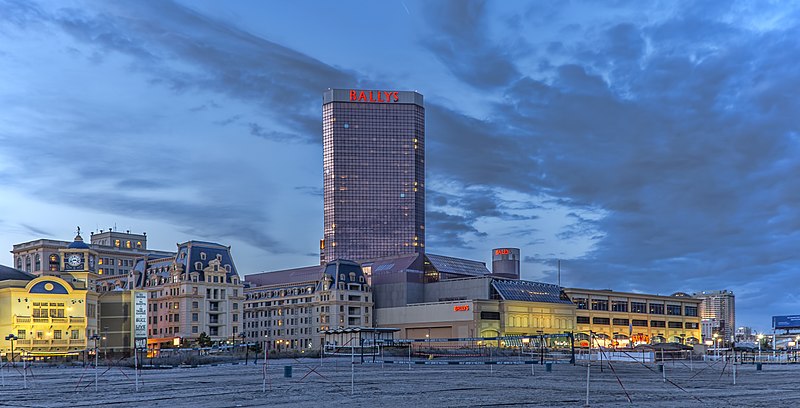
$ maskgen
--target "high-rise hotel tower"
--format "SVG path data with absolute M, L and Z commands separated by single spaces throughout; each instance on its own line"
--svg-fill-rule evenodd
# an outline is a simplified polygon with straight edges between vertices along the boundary
M 330 89 L 323 93 L 323 121 L 324 237 L 320 244 L 322 263 L 338 259 L 363 260 L 395 255 L 425 252 L 425 170 L 424 159 L 425 121 L 422 95 L 414 91 Z

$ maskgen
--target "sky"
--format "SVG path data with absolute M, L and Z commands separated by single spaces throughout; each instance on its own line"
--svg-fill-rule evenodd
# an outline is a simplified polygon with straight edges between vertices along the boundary
M 792 2 L 490 1 L 168 1 L 0 1 L 0 248 L 39 238 L 71 240 L 78 225 L 85 232 L 111 228 L 147 233 L 149 248 L 175 251 L 175 244 L 195 238 L 230 245 L 240 274 L 318 264 L 322 222 L 321 98 L 325 88 L 416 90 L 424 95 L 426 112 L 427 252 L 490 262 L 492 247 L 520 247 L 523 279 L 555 283 L 560 259 L 562 286 L 660 294 L 727 289 L 736 294 L 737 324 L 769 330 L 772 315 L 799 314 L 800 178 L 800 71 L 800 10 Z M 0 263 L 13 265 L 9 252 Z

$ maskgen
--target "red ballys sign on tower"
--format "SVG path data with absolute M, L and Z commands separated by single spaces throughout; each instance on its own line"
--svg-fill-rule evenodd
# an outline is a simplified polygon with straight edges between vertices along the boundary
M 350 101 L 363 102 L 384 103 L 399 102 L 399 91 L 362 91 L 350 90 Z

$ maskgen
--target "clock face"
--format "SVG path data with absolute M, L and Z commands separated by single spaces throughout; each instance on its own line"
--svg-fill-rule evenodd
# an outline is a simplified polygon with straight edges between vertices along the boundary
M 80 256 L 76 254 L 75 254 L 68 256 L 67 263 L 71 266 L 76 267 L 80 265 L 82 260 Z

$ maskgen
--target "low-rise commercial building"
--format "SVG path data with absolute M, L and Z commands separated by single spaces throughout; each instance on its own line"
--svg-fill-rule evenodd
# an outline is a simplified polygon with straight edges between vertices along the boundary
M 683 293 L 676 293 L 671 296 L 667 296 L 574 288 L 565 288 L 564 291 L 576 306 L 576 340 L 589 345 L 591 332 L 596 334 L 594 340 L 603 346 L 617 345 L 623 347 L 634 345 L 665 342 L 692 344 L 700 342 L 701 336 L 699 310 L 700 300 Z

